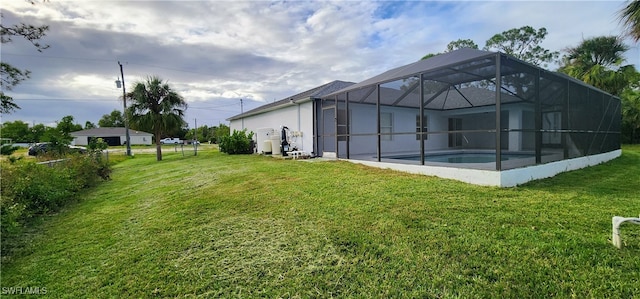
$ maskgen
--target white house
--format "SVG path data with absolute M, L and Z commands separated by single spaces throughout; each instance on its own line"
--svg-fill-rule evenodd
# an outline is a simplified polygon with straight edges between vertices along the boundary
M 337 81 L 333 81 L 328 83 L 300 93 L 269 104 L 264 105 L 227 119 L 230 123 L 230 130 L 247 130 L 247 132 L 254 132 L 254 138 L 256 142 L 257 150 L 260 153 L 265 151 L 265 141 L 272 139 L 277 140 L 273 144 L 278 144 L 281 137 L 282 127 L 287 127 L 288 138 L 296 149 L 312 154 L 314 153 L 314 141 L 315 129 L 314 118 L 316 102 L 323 96 L 341 89 L 353 84 L 352 82 Z
M 72 142 L 73 145 L 88 145 L 89 140 L 92 138 L 102 138 L 109 146 L 117 146 L 126 144 L 126 131 L 124 127 L 104 127 L 100 128 L 94 128 L 69 133 L 74 138 Z M 153 134 L 145 132 L 133 130 L 130 129 L 129 132 L 131 145 L 151 145 Z
M 481 185 L 511 186 L 604 162 L 620 156 L 621 102 L 619 98 L 563 74 L 548 71 L 503 53 L 468 49 L 460 49 L 390 70 L 356 84 L 336 81 L 298 95 L 253 110 L 231 118 L 231 128 L 265 132 L 264 128 L 274 128 L 273 136 L 284 125 L 297 132 L 295 142 L 305 151 L 311 151 L 315 156 L 334 157 L 368 165 L 448 178 Z M 339 91 L 325 92 L 328 85 L 336 87 L 336 82 L 345 84 Z

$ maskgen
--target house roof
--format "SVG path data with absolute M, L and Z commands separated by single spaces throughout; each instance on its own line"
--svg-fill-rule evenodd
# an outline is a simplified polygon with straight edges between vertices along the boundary
M 96 137 L 107 136 L 125 136 L 126 131 L 124 127 L 103 127 L 99 128 L 95 128 L 78 131 L 69 133 L 72 137 L 86 136 Z M 149 137 L 153 136 L 153 134 L 145 132 L 133 130 L 129 129 L 129 136 L 142 136 Z
M 501 75 L 505 77 L 520 74 L 525 70 L 531 71 L 537 69 L 546 78 L 564 79 L 588 88 L 605 92 L 567 75 L 560 73 L 548 71 L 504 53 L 463 48 L 454 51 L 438 55 L 403 66 L 392 69 L 358 83 L 349 86 L 322 97 L 329 98 L 342 94 L 349 93 L 349 101 L 372 104 L 376 103 L 375 89 L 380 85 L 381 103 L 385 105 L 397 106 L 418 107 L 420 102 L 419 75 L 424 74 L 426 109 L 446 110 L 495 104 L 495 90 L 478 88 L 495 78 L 497 65 L 496 58 L 501 57 Z M 516 94 L 517 90 L 511 90 L 503 84 L 501 88 L 501 102 L 505 103 L 523 101 L 527 101 L 529 97 L 523 94 Z M 518 79 L 522 85 L 531 83 L 526 81 L 531 77 L 522 76 L 509 77 L 513 84 Z M 527 89 L 519 93 L 533 90 Z M 547 88 L 553 88 L 551 84 Z
M 275 102 L 269 103 L 240 114 L 231 117 L 227 119 L 229 121 L 238 119 L 276 109 L 281 106 L 307 99 L 315 99 L 320 98 L 326 95 L 354 84 L 353 82 L 349 82 L 336 80 L 322 85 L 300 93 L 285 98 Z
M 401 79 L 427 71 L 442 68 L 447 66 L 466 62 L 480 59 L 486 57 L 495 56 L 497 52 L 486 51 L 468 48 L 463 48 L 454 51 L 434 56 L 428 59 L 422 60 L 392 69 L 373 77 L 347 87 L 327 95 L 327 96 L 331 96 L 342 93 L 349 90 L 354 90 L 376 84 L 388 82 Z

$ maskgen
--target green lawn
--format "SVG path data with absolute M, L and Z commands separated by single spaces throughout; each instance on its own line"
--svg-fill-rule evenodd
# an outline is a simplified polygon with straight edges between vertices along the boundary
M 45 287 L 48 296 L 73 298 L 190 297 L 394 297 L 527 298 L 531 297 L 624 298 L 640 297 L 640 226 L 623 225 L 621 251 L 611 244 L 611 216 L 636 216 L 640 213 L 640 146 L 624 147 L 622 157 L 605 164 L 508 189 L 475 186 L 449 180 L 365 167 L 346 162 L 287 161 L 257 156 L 230 156 L 208 149 L 193 156 L 164 150 L 164 160 L 156 163 L 154 154 L 140 154 L 116 165 L 111 180 L 86 193 L 81 201 L 44 220 L 20 240 L 21 250 L 3 258 L 1 284 L 5 295 L 8 287 Z

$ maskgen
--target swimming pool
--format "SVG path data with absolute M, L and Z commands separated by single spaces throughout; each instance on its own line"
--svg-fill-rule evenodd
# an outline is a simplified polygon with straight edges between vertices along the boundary
M 497 161 L 495 153 L 478 153 L 458 152 L 456 153 L 426 154 L 425 155 L 425 161 L 428 162 L 453 163 L 489 163 Z M 501 161 L 504 161 L 518 159 L 534 157 L 534 154 L 520 153 L 501 153 Z M 383 158 L 404 160 L 411 161 L 420 161 L 420 155 L 406 155 L 404 156 L 395 156 L 383 157 Z

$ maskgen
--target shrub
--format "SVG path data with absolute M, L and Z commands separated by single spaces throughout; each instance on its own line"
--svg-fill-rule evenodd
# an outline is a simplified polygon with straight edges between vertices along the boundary
M 87 147 L 89 151 L 88 154 L 97 164 L 97 172 L 99 177 L 103 179 L 108 179 L 110 175 L 111 170 L 108 166 L 108 158 L 106 162 L 103 159 L 103 154 L 108 147 L 108 144 L 101 138 L 95 138 L 90 140 Z
M 101 138 L 91 138 L 88 144 L 87 148 L 89 149 L 90 153 L 95 155 L 96 153 L 100 153 L 108 148 L 108 144 Z
M 31 162 L 3 166 L 1 183 L 2 187 L 3 195 L 14 199 L 14 203 L 24 205 L 25 211 L 24 218 L 28 218 L 33 215 L 38 214 L 42 214 L 56 209 L 61 206 L 63 202 L 68 200 L 77 190 L 75 179 L 71 177 L 71 171 L 65 167 L 57 166 L 51 167 Z
M 252 154 L 253 152 L 254 143 L 252 139 L 254 133 L 252 131 L 247 134 L 246 129 L 241 131 L 236 130 L 230 135 L 220 137 L 219 143 L 219 147 L 220 151 L 229 154 Z
M 101 159 L 101 155 L 99 155 L 97 159 L 96 156 L 77 156 L 69 160 L 65 163 L 73 178 L 75 178 L 75 182 L 78 190 L 80 189 L 94 186 L 102 180 L 108 180 L 111 170 L 111 169 L 106 162 Z
M 2 191 L 0 213 L 0 234 L 3 253 L 6 249 L 5 240 L 13 235 L 19 233 L 22 226 L 32 217 L 56 211 L 70 202 L 75 200 L 77 193 L 83 189 L 94 186 L 103 179 L 107 179 L 110 171 L 108 164 L 89 155 L 72 155 L 68 160 L 50 166 L 29 161 L 18 163 L 11 163 L 3 162 L 0 167 L 1 173 L 0 187 Z
M 17 156 L 8 156 L 8 160 L 10 163 L 14 163 L 20 160 L 22 160 L 23 157 L 21 156 L 15 157 Z
M 0 155 L 4 155 L 8 156 L 12 154 L 17 150 L 20 148 L 18 146 L 14 146 L 10 144 L 5 144 L 0 147 Z
M 24 215 L 24 205 L 15 201 L 12 197 L 3 194 L 0 198 L 0 233 L 2 237 L 2 243 L 4 243 L 5 237 L 7 234 L 12 235 L 16 233 L 19 230 L 21 217 Z

